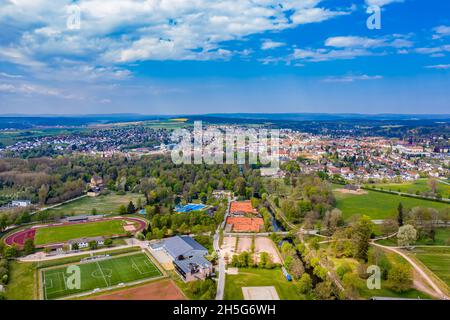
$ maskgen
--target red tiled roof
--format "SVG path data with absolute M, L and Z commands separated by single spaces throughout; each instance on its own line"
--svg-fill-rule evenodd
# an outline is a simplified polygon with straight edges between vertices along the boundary
M 236 232 L 259 232 L 264 224 L 264 220 L 262 218 L 240 217 L 228 217 L 227 220 L 227 224 L 231 224 L 233 226 L 232 230 Z

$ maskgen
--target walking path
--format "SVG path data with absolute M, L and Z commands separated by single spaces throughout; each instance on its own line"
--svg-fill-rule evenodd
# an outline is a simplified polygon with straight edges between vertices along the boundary
M 370 243 L 375 246 L 398 254 L 403 257 L 406 261 L 412 265 L 414 269 L 428 284 L 435 292 L 437 298 L 448 300 L 449 298 L 439 287 L 434 281 L 431 277 L 429 277 L 427 273 L 412 259 L 398 248 L 396 247 L 392 247 L 381 245 L 373 241 Z

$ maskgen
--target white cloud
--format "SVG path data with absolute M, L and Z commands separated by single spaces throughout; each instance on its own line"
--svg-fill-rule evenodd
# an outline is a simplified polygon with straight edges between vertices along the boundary
M 439 64 L 437 65 L 433 65 L 425 66 L 425 68 L 430 69 L 438 69 L 443 70 L 450 69 L 450 64 Z
M 81 10 L 81 30 L 68 30 L 66 26 L 67 15 L 66 8 L 72 1 L 67 0 L 56 3 L 50 0 L 13 0 L 1 6 L 0 23 L 4 22 L 26 30 L 10 48 L 0 48 L 0 51 L 9 50 L 14 52 L 0 54 L 0 59 L 16 64 L 29 65 L 36 62 L 35 57 L 51 57 L 74 56 L 94 60 L 95 64 L 126 63 L 144 60 L 191 60 L 228 59 L 233 55 L 242 55 L 241 51 L 228 50 L 223 43 L 232 40 L 241 40 L 250 35 L 283 30 L 307 23 L 319 22 L 350 13 L 351 9 L 345 11 L 319 7 L 320 0 L 239 0 L 158 0 L 137 1 L 133 0 L 81 0 L 77 2 Z
M 9 78 L 21 78 L 24 76 L 20 75 L 11 74 L 4 72 L 0 72 L 0 76 L 2 77 Z
M 399 3 L 404 1 L 402 0 L 365 0 L 365 3 L 369 6 L 380 6 L 380 7 L 393 3 Z
M 433 39 L 439 39 L 443 37 L 449 36 L 450 34 L 450 26 L 441 25 L 433 29 L 433 31 L 436 33 L 433 35 Z
M 333 37 L 329 38 L 325 41 L 325 45 L 334 47 L 343 48 L 343 47 L 348 48 L 353 48 L 357 47 L 368 48 L 380 47 L 385 45 L 385 41 L 382 39 L 373 39 L 364 37 L 352 36 L 339 36 L 337 37 Z
M 323 80 L 323 82 L 338 83 L 349 83 L 357 81 L 358 81 L 379 80 L 384 78 L 382 76 L 378 75 L 373 76 L 365 75 L 345 75 L 347 76 L 333 77 L 329 77 Z
M 276 48 L 281 47 L 286 45 L 286 43 L 282 42 L 278 42 L 270 40 L 264 40 L 262 44 L 261 45 L 261 49 L 263 50 L 267 50 Z
M 0 92 L 8 93 L 13 94 L 22 94 L 28 96 L 37 94 L 38 95 L 42 95 L 49 96 L 58 97 L 66 99 L 72 99 L 77 98 L 72 95 L 64 93 L 57 89 L 51 88 L 45 86 L 26 83 L 13 84 L 11 83 L 0 83 Z
M 294 23 L 299 24 L 315 23 L 320 22 L 333 18 L 337 16 L 347 15 L 351 13 L 350 11 L 331 11 L 327 9 L 321 8 L 311 8 L 309 9 L 301 10 L 297 12 L 291 17 Z

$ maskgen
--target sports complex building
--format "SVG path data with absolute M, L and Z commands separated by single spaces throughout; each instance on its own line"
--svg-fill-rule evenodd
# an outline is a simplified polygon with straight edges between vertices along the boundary
M 170 259 L 175 269 L 185 281 L 202 280 L 212 274 L 213 270 L 213 265 L 204 257 L 208 254 L 208 250 L 201 245 L 192 238 L 188 236 L 175 236 L 170 238 L 169 238 L 150 244 L 150 249 L 153 253 L 164 252 Z

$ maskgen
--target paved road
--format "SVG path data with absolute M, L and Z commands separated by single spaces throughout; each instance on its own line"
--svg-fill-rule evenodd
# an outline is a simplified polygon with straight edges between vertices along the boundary
M 225 263 L 223 255 L 220 253 L 219 240 L 220 236 L 219 235 L 220 226 L 219 225 L 218 230 L 214 236 L 214 242 L 213 240 L 214 249 L 219 255 L 218 262 L 219 260 L 218 280 L 217 287 L 216 300 L 223 300 L 224 291 L 225 283 Z
M 432 278 L 428 276 L 426 272 L 412 259 L 398 248 L 385 246 L 378 244 L 374 242 L 371 242 L 372 245 L 391 251 L 396 253 L 403 257 L 406 261 L 410 263 L 418 274 L 428 283 L 431 288 L 435 291 L 436 295 L 442 299 L 448 300 L 450 298 L 449 297 L 445 295 L 439 287 L 433 280 Z
M 218 273 L 218 280 L 217 287 L 216 300 L 223 300 L 225 284 L 225 269 L 226 267 L 224 257 L 220 250 L 219 242 L 220 238 L 220 230 L 223 230 L 225 227 L 226 219 L 229 213 L 231 199 L 229 195 L 228 200 L 227 209 L 225 214 L 223 224 L 219 225 L 214 236 L 213 247 L 214 245 L 214 250 L 218 253 L 219 257 L 218 259 L 219 263 Z

